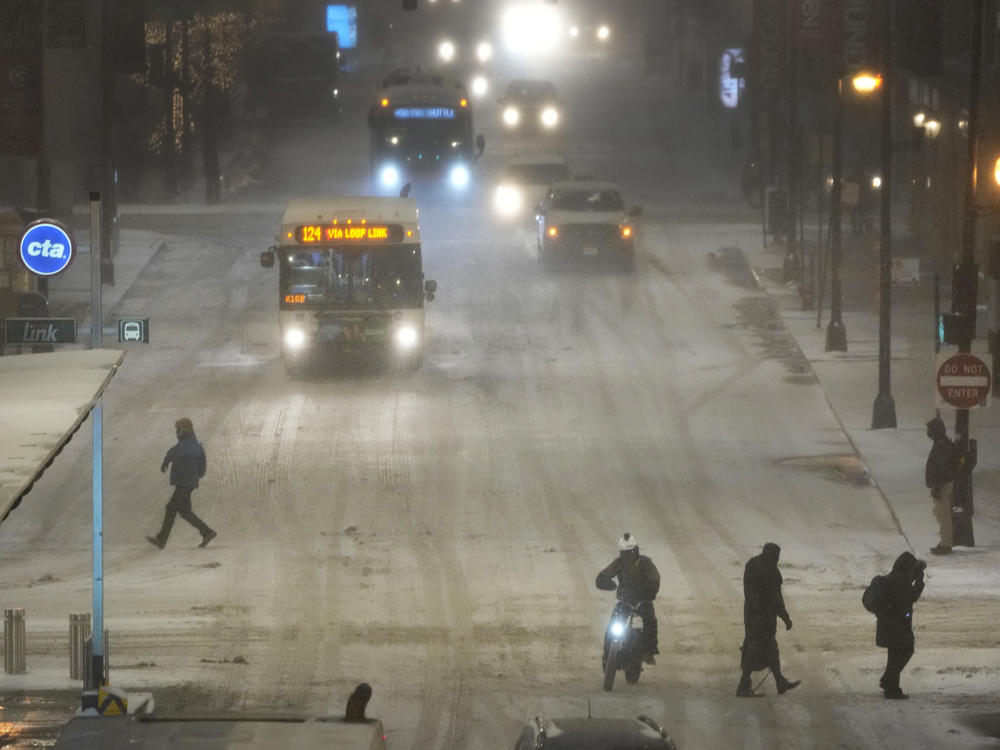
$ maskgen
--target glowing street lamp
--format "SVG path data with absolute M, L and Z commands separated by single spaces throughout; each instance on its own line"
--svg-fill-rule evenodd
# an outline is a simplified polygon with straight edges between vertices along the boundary
M 852 79 L 852 84 L 855 91 L 861 94 L 868 94 L 873 92 L 882 87 L 882 78 L 879 74 L 864 72 L 855 75 Z

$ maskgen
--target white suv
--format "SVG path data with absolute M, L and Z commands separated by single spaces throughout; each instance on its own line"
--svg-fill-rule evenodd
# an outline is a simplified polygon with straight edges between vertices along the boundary
M 616 182 L 577 177 L 551 183 L 542 203 L 537 206 L 537 237 L 538 257 L 545 267 L 551 269 L 571 260 L 591 257 L 612 259 L 628 270 L 634 266 L 634 242 L 636 231 L 634 220 L 642 211 L 639 205 L 627 211 Z

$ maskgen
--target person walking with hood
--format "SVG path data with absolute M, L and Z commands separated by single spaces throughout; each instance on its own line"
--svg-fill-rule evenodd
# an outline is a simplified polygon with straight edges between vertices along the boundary
M 877 612 L 876 645 L 888 649 L 886 667 L 879 684 L 886 699 L 905 699 L 909 697 L 900 689 L 900 674 L 914 653 L 915 641 L 912 626 L 913 605 L 919 599 L 924 588 L 924 571 L 927 564 L 907 551 L 898 556 L 890 573 L 882 577 Z
M 740 697 L 749 697 L 754 695 L 751 676 L 753 671 L 770 669 L 774 676 L 778 693 L 782 694 L 798 686 L 801 680 L 789 681 L 781 671 L 779 650 L 776 638 L 777 627 L 776 622 L 779 617 L 789 631 L 793 625 L 785 606 L 781 590 L 783 579 L 778 567 L 780 548 L 777 544 L 769 542 L 764 545 L 760 554 L 752 558 L 746 563 L 744 573 L 744 613 L 745 637 L 742 648 L 741 666 L 742 672 L 736 695 Z
M 928 437 L 934 441 L 926 462 L 925 473 L 925 481 L 933 501 L 933 513 L 939 525 L 939 540 L 936 546 L 930 549 L 930 553 L 940 555 L 952 553 L 953 541 L 952 508 L 954 483 L 957 466 L 956 445 L 947 437 L 945 424 L 938 415 L 926 423 Z
M 202 537 L 199 547 L 204 547 L 218 535 L 192 511 L 191 494 L 199 485 L 199 479 L 204 476 L 206 469 L 206 456 L 203 448 L 195 435 L 192 421 L 187 418 L 180 418 L 175 423 L 177 443 L 168 450 L 161 464 L 160 471 L 165 472 L 170 467 L 170 484 L 174 487 L 174 491 L 165 508 L 164 518 L 159 532 L 154 536 L 147 536 L 146 540 L 160 549 L 164 549 L 177 515 L 181 516 L 199 531 Z

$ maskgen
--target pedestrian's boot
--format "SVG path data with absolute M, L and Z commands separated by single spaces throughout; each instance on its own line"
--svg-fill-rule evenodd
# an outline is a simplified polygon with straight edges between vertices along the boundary
M 788 691 L 793 689 L 801 684 L 801 680 L 796 680 L 792 681 L 782 676 L 776 680 L 777 690 L 779 694 L 783 694 Z
M 203 537 L 201 542 L 198 546 L 202 548 L 206 547 L 217 535 L 217 532 L 210 530 Z
M 146 536 L 146 540 L 161 550 L 165 548 L 165 543 L 157 536 Z
M 890 687 L 884 689 L 883 693 L 885 699 L 896 700 L 904 700 L 909 698 L 908 694 L 904 694 L 900 687 Z
M 749 674 L 746 674 L 741 677 L 736 693 L 736 697 L 752 697 L 753 695 L 751 678 Z
M 930 552 L 935 555 L 946 555 L 952 553 L 952 547 L 943 545 L 939 543 L 939 544 L 934 547 L 930 548 Z

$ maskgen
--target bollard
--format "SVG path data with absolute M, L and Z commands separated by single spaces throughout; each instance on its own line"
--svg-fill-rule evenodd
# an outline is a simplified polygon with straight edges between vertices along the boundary
M 93 673 L 93 639 L 92 634 L 87 637 L 84 643 L 83 666 L 84 691 L 96 691 L 102 685 L 108 684 L 109 672 L 109 648 L 108 631 L 105 629 L 103 643 L 104 649 L 102 669 L 103 673 L 100 677 L 100 682 Z
M 71 613 L 69 623 L 69 653 L 70 679 L 82 680 L 87 668 L 84 662 L 85 643 L 91 634 L 90 613 Z
M 5 609 L 4 628 L 4 669 L 7 674 L 26 674 L 25 649 L 25 623 L 24 619 L 25 613 L 23 607 L 14 609 Z

